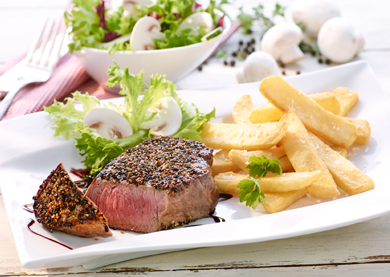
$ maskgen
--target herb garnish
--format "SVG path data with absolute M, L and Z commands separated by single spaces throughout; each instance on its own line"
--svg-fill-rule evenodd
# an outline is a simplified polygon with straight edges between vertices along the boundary
M 254 156 L 250 157 L 250 162 L 247 167 L 249 170 L 249 175 L 252 180 L 246 179 L 241 180 L 237 186 L 240 190 L 239 191 L 239 196 L 240 202 L 246 202 L 246 206 L 252 207 L 255 211 L 259 203 L 264 203 L 265 199 L 264 193 L 261 189 L 259 184 L 259 180 L 263 177 L 269 172 L 275 173 L 282 174 L 282 171 L 279 160 L 285 156 L 285 155 L 276 159 L 269 159 L 264 156 L 258 157 Z
M 244 12 L 243 7 L 239 8 L 240 12 L 238 16 L 237 15 L 237 20 L 241 22 L 242 26 L 241 28 L 245 34 L 251 34 L 252 30 L 251 28 L 255 25 L 260 26 L 263 34 L 270 28 L 274 26 L 273 18 L 268 17 L 264 15 L 264 6 L 260 4 L 260 5 L 252 8 L 253 14 Z M 285 7 L 275 3 L 275 7 L 272 16 L 274 17 L 279 16 L 284 17 Z

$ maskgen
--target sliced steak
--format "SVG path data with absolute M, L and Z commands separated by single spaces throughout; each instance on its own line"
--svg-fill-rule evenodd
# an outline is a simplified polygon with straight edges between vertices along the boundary
M 33 208 L 35 216 L 38 222 L 49 228 L 65 232 L 71 234 L 84 237 L 99 236 L 105 237 L 112 236 L 112 234 L 108 227 L 107 220 L 94 203 L 80 191 L 70 178 L 69 175 L 61 163 L 51 173 L 41 185 L 36 196 L 32 197 L 34 201 Z
M 200 218 L 207 217 L 214 210 L 219 198 L 219 190 L 211 174 L 210 165 L 212 164 L 213 150 L 200 142 L 163 136 L 159 136 L 147 140 L 133 148 L 128 150 L 108 164 L 98 175 L 87 190 L 86 195 L 95 203 L 108 219 L 110 227 L 139 232 L 151 232 L 164 229 L 168 229 Z

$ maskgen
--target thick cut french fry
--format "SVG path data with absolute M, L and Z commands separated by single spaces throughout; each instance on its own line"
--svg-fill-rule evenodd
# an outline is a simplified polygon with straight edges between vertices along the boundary
M 232 162 L 229 158 L 229 150 L 227 150 L 223 149 L 214 155 L 213 159 L 213 163 L 211 167 L 213 176 L 214 176 L 220 173 L 231 171 L 235 172 L 240 170 L 240 168 Z
M 251 110 L 255 107 L 251 99 L 250 95 L 242 95 L 236 103 L 233 109 L 232 115 L 234 123 L 236 124 L 243 123 L 250 124 L 249 116 L 251 112 Z
M 331 92 L 323 92 L 325 93 L 320 93 L 308 95 L 308 97 L 315 101 L 318 104 L 323 108 L 328 111 L 338 116 L 341 110 L 340 104 L 335 95 Z
M 368 121 L 359 119 L 349 118 L 345 118 L 349 121 L 355 124 L 357 128 L 357 137 L 354 143 L 356 144 L 363 145 L 367 143 L 370 138 L 371 134 L 371 129 Z
M 253 156 L 259 157 L 264 156 L 269 159 L 276 159 L 286 155 L 283 147 L 272 148 L 267 150 L 257 150 L 253 151 L 239 150 L 230 150 L 229 155 L 230 160 L 237 166 L 242 170 L 249 173 L 247 167 L 250 162 L 249 158 Z M 279 160 L 281 168 L 283 172 L 293 172 L 294 169 L 290 161 L 287 156 Z M 331 146 L 332 149 L 337 152 L 345 158 L 347 158 L 347 149 L 337 146 Z M 235 169 L 230 171 L 236 171 Z
M 346 116 L 349 111 L 355 106 L 359 99 L 357 93 L 353 92 L 346 88 L 342 87 L 338 87 L 332 92 L 336 97 L 340 104 L 340 111 L 339 115 L 342 116 Z
M 275 123 L 253 124 L 221 124 L 205 123 L 202 130 L 201 137 L 202 142 L 213 149 L 228 149 L 251 150 L 257 150 L 268 149 L 280 142 L 281 139 L 285 136 L 287 128 L 287 123 L 277 122 Z
M 263 155 L 269 159 L 276 159 L 281 157 L 285 155 L 284 147 L 276 147 L 278 148 L 273 148 L 265 150 L 250 151 L 236 150 L 231 150 L 229 153 L 229 157 L 231 161 L 241 169 L 249 173 L 247 166 L 250 162 L 249 158 L 253 156 L 259 157 L 263 156 Z M 294 171 L 291 162 L 285 157 L 279 160 L 283 172 L 290 171 Z
M 239 188 L 237 188 L 238 183 L 242 180 L 245 179 L 250 179 L 249 175 L 240 174 L 232 172 L 224 172 L 226 173 L 221 173 L 214 176 L 214 180 L 216 183 L 219 189 L 220 193 L 225 193 L 235 195 L 239 195 Z
M 255 124 L 258 123 L 276 122 L 279 121 L 282 116 L 283 116 L 284 112 L 277 108 L 273 105 L 271 103 L 267 103 L 266 105 L 259 106 L 252 109 L 250 113 L 249 118 L 250 122 Z
M 335 151 L 325 144 L 313 134 L 309 133 L 310 138 L 317 149 L 319 154 L 321 158 L 324 162 L 332 175 L 337 185 L 345 191 L 350 195 L 352 195 L 364 192 L 373 189 L 375 185 L 373 180 L 356 167 L 353 163 L 349 161 L 340 155 Z
M 347 159 L 347 150 L 344 148 L 337 146 L 330 146 L 331 148 L 342 156 Z
M 286 192 L 272 193 L 265 193 L 265 203 L 263 203 L 263 206 L 265 210 L 269 213 L 275 213 L 281 211 L 285 209 L 306 195 L 307 189 L 302 189 L 302 190 Z
M 282 173 L 281 175 L 275 174 L 268 174 L 264 177 L 259 180 L 260 189 L 264 192 L 284 192 L 300 190 L 306 188 L 316 181 L 320 175 L 320 171 L 314 171 L 312 172 L 304 172 L 298 173 L 294 172 L 290 173 Z M 239 189 L 237 186 L 241 180 L 246 179 L 250 179 L 249 175 L 240 174 L 232 172 L 224 172 L 226 173 L 221 173 L 215 176 L 214 179 L 217 184 L 220 191 L 224 193 L 229 193 L 233 195 L 238 195 Z
M 271 103 L 283 111 L 294 110 L 295 112 L 302 121 L 306 128 L 315 134 L 324 138 L 333 144 L 347 148 L 355 141 L 357 134 L 356 126 L 352 123 L 343 118 L 325 110 L 314 101 L 293 87 L 280 76 L 272 76 L 263 80 L 260 85 L 260 91 L 264 97 L 268 99 Z
M 288 128 L 286 136 L 282 139 L 281 143 L 296 172 L 309 172 L 318 170 L 322 171 L 319 177 L 308 189 L 308 192 L 312 195 L 319 198 L 332 198 L 340 194 L 338 190 L 335 182 L 326 166 L 320 157 L 312 142 L 311 142 L 307 131 L 302 123 L 294 111 L 290 110 L 280 120 L 288 123 Z
M 250 122 L 255 124 L 258 123 L 275 122 L 279 121 L 282 116 L 285 113 L 270 103 L 267 104 L 253 108 L 250 113 L 249 118 Z M 336 97 L 333 93 L 329 92 L 322 93 L 314 94 L 307 96 L 317 102 L 318 104 L 326 110 L 338 115 L 340 112 L 340 104 Z
M 282 173 L 281 175 L 275 174 L 269 174 L 264 177 L 260 179 L 259 183 L 262 191 L 267 192 L 285 192 L 298 190 L 303 189 L 308 187 L 316 181 L 319 177 L 321 172 L 319 171 L 313 171 L 311 172 L 302 172 Z

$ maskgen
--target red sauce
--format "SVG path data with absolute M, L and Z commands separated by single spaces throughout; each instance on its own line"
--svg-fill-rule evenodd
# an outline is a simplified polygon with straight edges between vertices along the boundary
M 81 178 L 82 180 L 77 181 L 73 182 L 80 188 L 83 189 L 87 189 L 91 183 L 93 179 L 93 178 L 90 174 L 90 170 L 82 168 L 80 169 L 71 168 L 70 172 L 75 175 Z
M 30 220 L 30 221 L 27 226 L 30 232 L 32 232 L 32 233 L 48 240 L 58 244 L 71 250 L 72 250 L 74 249 L 64 244 L 52 239 L 35 232 L 35 231 L 32 230 L 31 227 L 35 222 L 35 220 L 31 219 Z
M 221 221 L 224 222 L 226 221 L 224 218 L 213 215 L 210 215 L 210 217 L 214 219 L 215 223 L 220 223 Z

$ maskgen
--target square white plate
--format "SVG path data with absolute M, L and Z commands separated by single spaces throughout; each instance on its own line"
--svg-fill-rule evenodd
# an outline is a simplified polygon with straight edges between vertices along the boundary
M 37 223 L 32 226 L 33 230 L 50 238 L 55 239 L 75 249 L 70 250 L 35 235 L 28 231 L 27 224 L 32 215 L 22 209 L 23 205 L 31 202 L 41 183 L 61 161 L 67 169 L 82 167 L 81 158 L 71 141 L 53 137 L 53 131 L 50 127 L 51 122 L 45 113 L 38 113 L 6 121 L 0 123 L 0 183 L 9 220 L 21 262 L 25 268 L 70 266 L 84 264 L 88 269 L 127 259 L 180 249 L 248 243 L 291 237 L 337 228 L 370 219 L 384 214 L 390 211 L 390 204 L 388 197 L 390 190 L 387 171 L 390 166 L 390 145 L 388 141 L 390 134 L 390 99 L 380 86 L 369 66 L 364 62 L 356 62 L 311 73 L 286 78 L 291 84 L 307 94 L 332 90 L 340 85 L 359 93 L 360 100 L 349 116 L 369 120 L 372 130 L 372 137 L 366 146 L 353 146 L 351 161 L 373 179 L 376 185 L 374 190 L 358 195 L 346 197 L 344 192 L 336 199 L 327 200 L 305 197 L 285 211 L 274 214 L 267 214 L 261 209 L 254 211 L 242 204 L 235 198 L 218 204 L 216 214 L 227 221 L 223 223 L 215 223 L 211 218 L 201 219 L 191 224 L 204 225 L 145 234 L 113 230 L 114 237 L 108 238 L 80 238 L 56 231 L 52 233 Z M 179 92 L 182 98 L 196 104 L 200 110 L 206 112 L 216 106 L 217 116 L 216 122 L 231 122 L 231 111 L 238 98 L 245 94 L 250 94 L 254 103 L 258 105 L 267 103 L 258 91 L 259 83 L 252 83 L 219 90 L 185 91 Z M 113 99 L 112 102 L 118 102 L 122 99 Z

